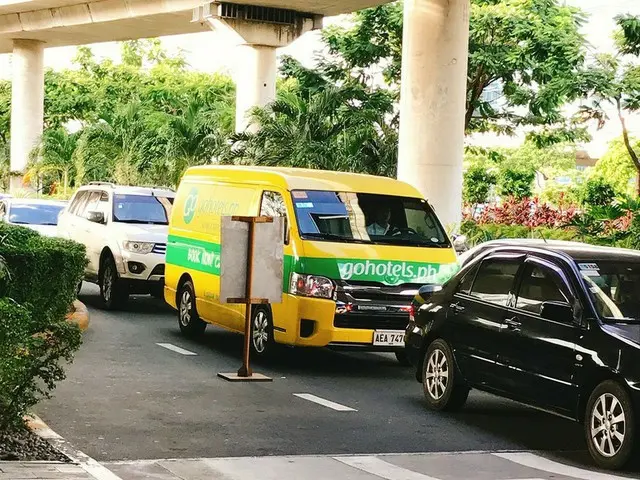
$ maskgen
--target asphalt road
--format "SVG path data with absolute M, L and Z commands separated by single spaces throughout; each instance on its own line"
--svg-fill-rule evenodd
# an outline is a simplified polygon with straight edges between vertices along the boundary
M 188 340 L 180 335 L 175 314 L 160 302 L 146 297 L 135 297 L 126 312 L 104 312 L 98 308 L 98 288 L 86 284 L 80 297 L 90 308 L 92 322 L 74 363 L 68 370 L 68 378 L 58 386 L 53 399 L 42 403 L 36 411 L 55 431 L 97 461 L 148 459 L 316 454 L 322 455 L 505 450 L 539 450 L 563 452 L 559 455 L 589 465 L 580 427 L 571 422 L 479 392 L 472 392 L 465 410 L 453 415 L 428 411 L 423 404 L 420 384 L 415 381 L 411 369 L 400 366 L 391 354 L 341 353 L 327 350 L 284 349 L 275 360 L 254 365 L 255 371 L 274 377 L 272 383 L 231 384 L 217 377 L 218 372 L 234 372 L 240 365 L 242 338 L 210 326 L 201 341 Z M 309 394 L 349 407 L 354 411 L 338 411 L 293 395 Z M 156 345 L 162 343 L 174 345 L 197 355 L 185 355 Z

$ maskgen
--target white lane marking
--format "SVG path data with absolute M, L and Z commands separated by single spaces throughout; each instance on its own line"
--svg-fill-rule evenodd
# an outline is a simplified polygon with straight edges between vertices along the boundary
M 123 480 L 94 459 L 76 449 L 71 445 L 62 437 L 52 430 L 36 415 L 32 415 L 37 422 L 45 426 L 42 430 L 39 429 L 34 430 L 39 436 L 41 431 L 49 436 L 42 438 L 47 438 L 60 451 L 96 480 Z
M 307 400 L 321 405 L 337 411 L 357 411 L 357 410 L 347 406 L 328 400 L 322 398 L 311 394 L 303 393 L 295 393 L 293 395 L 299 398 Z
M 592 471 L 559 463 L 540 456 L 524 452 L 522 453 L 493 453 L 493 455 L 521 465 L 558 475 L 562 475 L 585 480 L 623 480 L 629 477 L 624 477 Z
M 156 343 L 156 345 L 160 346 L 167 349 L 178 353 L 183 355 L 190 356 L 195 356 L 198 354 L 193 352 L 192 352 L 177 346 L 170 343 Z
M 374 456 L 353 456 L 349 457 L 335 457 L 333 459 L 362 471 L 369 473 L 388 480 L 439 480 L 439 479 L 416 472 L 407 469 L 387 462 Z

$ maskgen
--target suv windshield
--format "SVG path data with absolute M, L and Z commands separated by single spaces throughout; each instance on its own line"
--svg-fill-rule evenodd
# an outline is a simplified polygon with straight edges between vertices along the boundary
M 58 216 L 64 207 L 63 205 L 31 204 L 25 204 L 15 203 L 10 206 L 8 221 L 14 224 L 43 225 L 57 225 L 58 221 Z
M 365 243 L 410 246 L 450 247 L 450 243 L 437 217 L 426 201 L 418 198 L 347 192 L 319 191 L 308 191 L 296 190 L 291 193 L 301 238 L 356 243 Z
M 168 225 L 173 202 L 173 198 L 147 195 L 115 194 L 113 204 L 113 218 L 115 222 L 142 224 L 149 224 Z
M 578 265 L 599 314 L 604 320 L 618 320 L 631 319 L 640 320 L 640 263 L 621 261 L 582 261 Z

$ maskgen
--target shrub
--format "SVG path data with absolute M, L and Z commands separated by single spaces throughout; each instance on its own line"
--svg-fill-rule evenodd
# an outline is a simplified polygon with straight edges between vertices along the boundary
M 0 276 L 0 430 L 20 425 L 22 416 L 42 398 L 48 397 L 56 382 L 65 378 L 61 361 L 70 361 L 81 340 L 80 332 L 77 325 L 66 322 L 65 317 L 74 299 L 77 285 L 82 275 L 86 260 L 84 247 L 73 242 L 43 237 L 24 228 L 0 224 L 0 257 L 4 258 L 6 266 L 5 274 Z
M 496 183 L 496 176 L 485 168 L 479 166 L 475 166 L 468 169 L 464 174 L 463 195 L 464 201 L 472 205 L 482 204 L 487 202 L 491 189 Z
M 570 223 L 576 214 L 576 209 L 572 206 L 563 206 L 556 208 L 540 201 L 536 198 L 519 200 L 512 198 L 500 204 L 487 207 L 483 211 L 476 219 L 479 224 L 491 224 L 514 225 L 523 226 L 527 228 L 538 227 L 561 227 Z
M 471 221 L 464 221 L 461 226 L 461 233 L 465 235 L 471 245 L 497 239 L 534 238 L 550 240 L 562 240 L 569 241 L 578 240 L 576 231 L 572 228 L 558 228 L 538 226 L 539 227 L 528 227 L 520 225 L 507 225 L 491 223 L 485 224 L 481 224 Z
M 581 200 L 584 205 L 589 206 L 604 206 L 612 204 L 614 201 L 616 196 L 616 192 L 612 185 L 604 179 L 600 177 L 592 177 L 584 184 L 583 191 L 581 195 Z
M 531 197 L 533 182 L 535 178 L 535 172 L 531 170 L 520 170 L 508 168 L 501 171 L 498 183 L 498 190 L 500 195 L 507 197 L 513 197 L 520 200 L 526 198 Z

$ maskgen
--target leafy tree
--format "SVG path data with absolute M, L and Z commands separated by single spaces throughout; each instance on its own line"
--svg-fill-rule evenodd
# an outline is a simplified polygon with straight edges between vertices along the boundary
M 498 182 L 497 182 L 499 194 L 506 197 L 512 197 L 518 200 L 531 197 L 532 193 L 532 187 L 536 172 L 529 170 L 506 168 L 500 172 Z
M 464 175 L 463 194 L 464 201 L 472 205 L 476 205 L 486 203 L 488 200 L 489 194 L 497 179 L 493 173 L 480 166 L 473 166 L 466 171 Z
M 627 149 L 622 139 L 618 139 L 611 142 L 606 152 L 598 161 L 593 169 L 592 175 L 604 179 L 613 187 L 615 191 L 625 194 L 633 194 L 635 189 L 631 188 L 630 192 L 630 183 L 638 173 L 628 154 Z M 633 150 L 640 151 L 640 142 L 636 142 L 632 141 Z
M 585 59 L 585 41 L 579 30 L 585 19 L 579 10 L 562 4 L 555 0 L 472 0 L 470 26 L 469 59 L 465 128 L 467 132 L 492 130 L 502 133 L 511 133 L 519 126 L 529 126 L 532 132 L 531 136 L 541 145 L 586 138 L 586 131 L 574 123 L 566 120 L 561 110 L 564 105 L 580 95 L 579 72 Z M 401 79 L 402 25 L 402 2 L 395 2 L 356 13 L 353 28 L 327 28 L 324 37 L 334 58 L 320 66 L 329 70 L 348 69 L 353 76 L 372 81 L 374 74 L 381 71 L 388 84 L 396 91 Z M 500 97 L 498 104 L 487 101 L 483 94 L 489 87 L 497 87 Z
M 628 155 L 636 170 L 640 173 L 640 151 L 632 143 L 626 122 L 626 116 L 640 111 L 640 60 L 637 56 L 637 27 L 640 23 L 640 17 L 625 16 L 616 18 L 622 33 L 619 37 L 619 50 L 617 54 L 599 54 L 595 56 L 593 65 L 584 75 L 585 86 L 589 93 L 588 100 L 581 108 L 581 113 L 584 118 L 596 119 L 600 128 L 609 120 L 606 110 L 606 105 L 613 105 L 617 114 L 622 133 L 622 138 Z M 640 174 L 638 180 L 637 191 L 640 195 Z M 635 57 L 629 57 L 624 54 L 635 54 Z

